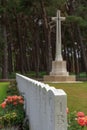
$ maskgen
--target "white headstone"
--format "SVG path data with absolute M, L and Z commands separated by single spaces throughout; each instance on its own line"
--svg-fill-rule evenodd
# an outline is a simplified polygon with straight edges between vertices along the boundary
M 17 74 L 17 81 L 19 90 L 24 93 L 24 98 L 26 102 L 26 113 L 29 119 L 29 123 L 30 130 L 67 130 L 67 120 L 66 111 L 67 105 L 66 101 L 67 101 L 65 92 L 62 90 L 58 90 L 53 87 L 50 87 L 49 85 L 38 82 L 34 80 L 29 79 L 31 78 L 27 78 L 24 76 L 20 76 L 22 75 Z
M 49 107 L 50 117 L 49 115 L 50 119 L 50 123 L 49 127 L 50 125 L 50 130 L 67 130 L 67 119 L 65 118 L 66 116 L 66 106 L 67 108 L 66 103 L 66 97 L 64 91 L 60 90 L 57 91 L 56 89 L 51 89 L 53 90 L 49 90 Z

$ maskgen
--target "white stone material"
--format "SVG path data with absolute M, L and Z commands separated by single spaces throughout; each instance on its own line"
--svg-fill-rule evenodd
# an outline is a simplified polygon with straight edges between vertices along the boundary
M 52 72 L 51 70 L 50 75 L 55 76 L 69 76 L 69 72 L 68 74 L 66 67 L 67 69 L 66 65 L 66 61 L 52 61 Z
M 71 81 L 71 82 L 76 80 L 76 77 L 74 76 L 70 76 L 68 71 L 67 70 L 67 66 L 66 61 L 63 60 L 62 55 L 61 39 L 61 21 L 64 21 L 65 19 L 65 17 L 61 17 L 60 14 L 60 10 L 57 10 L 57 16 L 56 17 L 52 17 L 52 20 L 55 21 L 56 21 L 56 52 L 55 59 L 56 60 L 52 61 L 52 69 L 50 73 L 48 74 L 50 75 L 45 75 L 44 77 L 44 81 L 47 82 L 64 82 Z
M 57 16 L 56 17 L 52 17 L 52 20 L 55 21 L 56 21 L 56 52 L 55 61 L 62 61 L 63 60 L 61 52 L 62 48 L 61 50 L 61 21 L 64 21 L 65 19 L 65 17 L 61 17 L 60 14 L 60 10 L 57 10 Z
M 55 88 L 43 83 L 37 81 L 26 77 L 19 74 L 16 74 L 16 79 L 18 88 L 20 92 L 24 97 L 25 101 L 26 114 L 29 119 L 29 124 L 30 130 L 67 130 L 67 117 L 66 113 L 67 103 L 67 96 L 66 94 L 63 90 L 59 89 L 55 89 Z

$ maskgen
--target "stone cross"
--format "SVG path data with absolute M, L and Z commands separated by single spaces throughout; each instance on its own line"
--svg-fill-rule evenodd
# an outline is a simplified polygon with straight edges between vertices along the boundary
M 60 10 L 57 10 L 57 16 L 56 17 L 52 17 L 52 20 L 55 21 L 56 21 L 56 52 L 55 61 L 62 61 L 63 60 L 61 50 L 62 50 L 61 47 L 61 21 L 64 21 L 65 19 L 65 17 L 61 17 L 60 14 Z

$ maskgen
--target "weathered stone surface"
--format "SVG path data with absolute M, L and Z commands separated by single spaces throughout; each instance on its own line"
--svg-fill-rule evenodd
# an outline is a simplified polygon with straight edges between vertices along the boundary
M 76 80 L 75 76 L 69 76 L 69 72 L 67 70 L 66 61 L 63 60 L 62 55 L 62 47 L 61 43 L 62 45 L 61 38 L 61 21 L 64 21 L 65 19 L 65 17 L 61 17 L 60 12 L 60 10 L 57 10 L 57 16 L 52 18 L 52 20 L 56 21 L 56 48 L 55 61 L 52 61 L 52 69 L 50 73 L 50 75 L 44 76 L 44 81 L 56 82 L 60 82 L 64 81 L 62 82 L 67 81 L 75 81 Z
M 55 75 L 60 76 L 68 76 L 69 74 L 66 69 L 66 61 L 53 61 L 52 64 L 52 72 L 51 70 L 50 75 L 55 76 Z
M 55 21 L 56 21 L 56 48 L 55 61 L 62 61 L 63 60 L 62 56 L 62 52 L 60 51 L 62 51 L 61 47 L 62 49 L 61 44 L 61 21 L 64 21 L 65 19 L 65 17 L 61 17 L 60 12 L 60 10 L 57 10 L 57 14 L 56 17 L 52 17 L 52 20 Z
M 50 75 L 46 75 L 45 77 L 44 75 L 44 81 L 47 82 L 75 82 L 75 76 L 59 76 L 53 75 L 55 76 Z
M 62 90 L 55 89 L 54 87 L 50 87 L 49 85 L 36 81 L 26 77 L 19 74 L 16 74 L 16 80 L 18 85 L 19 91 L 23 94 L 25 101 L 25 108 L 26 114 L 29 120 L 29 124 L 30 130 L 67 130 L 67 117 L 66 113 L 67 103 L 67 97 L 66 93 Z

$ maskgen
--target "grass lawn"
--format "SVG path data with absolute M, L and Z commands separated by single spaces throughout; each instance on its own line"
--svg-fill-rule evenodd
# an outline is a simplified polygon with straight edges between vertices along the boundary
M 84 83 L 47 83 L 50 84 L 52 86 L 53 86 L 58 89 L 63 89 L 67 94 L 67 105 L 69 109 L 69 111 L 83 111 L 86 115 L 87 113 L 87 82 L 82 82 Z
M 47 83 L 51 86 L 53 86 L 58 89 L 62 89 L 66 92 L 67 96 L 67 105 L 69 109 L 69 111 L 83 111 L 87 116 L 87 82 L 82 82 L 84 83 Z M 7 94 L 6 93 L 7 90 L 9 85 L 9 82 L 1 82 L 0 85 L 0 103 L 4 100 Z M 83 129 L 86 130 L 87 128 Z
M 0 82 L 0 103 L 2 103 L 2 102 L 5 98 L 7 94 L 6 93 L 9 83 L 10 82 Z

